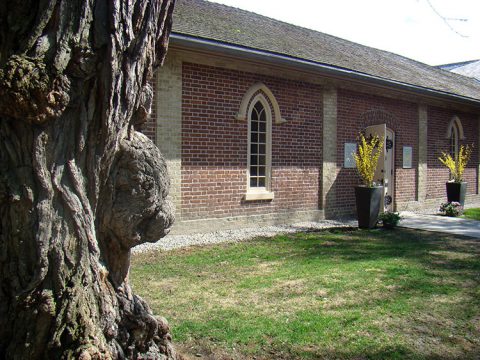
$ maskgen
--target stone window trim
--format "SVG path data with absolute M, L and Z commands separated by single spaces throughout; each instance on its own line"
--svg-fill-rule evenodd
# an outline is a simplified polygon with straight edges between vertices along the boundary
M 279 105 L 275 97 L 271 91 L 264 83 L 258 82 L 249 88 L 242 98 L 241 104 L 238 112 L 236 118 L 239 121 L 248 121 L 248 115 L 249 105 L 252 101 L 252 97 L 259 92 L 263 92 L 268 98 L 271 104 L 273 109 L 273 113 L 275 121 L 275 124 L 282 124 L 288 121 L 282 117 Z
M 271 108 L 267 99 L 262 92 L 258 92 L 253 99 L 249 99 L 249 104 L 251 104 L 248 111 L 248 140 L 247 163 L 247 184 L 245 198 L 246 201 L 274 200 L 274 194 L 271 190 L 271 179 L 272 147 L 272 113 Z M 251 182 L 252 176 L 250 172 L 251 166 L 251 161 L 252 131 L 251 124 L 252 114 L 257 103 L 261 103 L 266 116 L 266 139 L 265 143 L 266 147 L 265 152 L 265 186 L 255 187 L 251 187 Z

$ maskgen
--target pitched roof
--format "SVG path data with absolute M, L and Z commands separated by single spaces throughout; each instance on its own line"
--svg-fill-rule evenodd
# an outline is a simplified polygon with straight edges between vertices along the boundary
M 469 61 L 460 63 L 448 64 L 437 66 L 440 68 L 462 75 L 474 78 L 480 82 L 480 60 L 473 60 Z
M 466 61 L 453 63 L 438 65 L 435 67 L 440 68 L 445 70 L 449 70 L 449 71 L 456 68 L 465 66 L 466 65 L 477 62 L 480 62 L 480 60 L 469 60 L 471 61 Z
M 201 0 L 177 0 L 174 12 L 172 34 L 178 34 L 197 39 L 204 39 L 221 44 L 232 45 L 273 54 L 278 54 L 318 64 L 328 65 L 340 69 L 347 69 L 359 74 L 392 81 L 455 96 L 472 99 L 475 103 L 480 101 L 480 84 L 475 80 L 443 70 L 385 51 L 365 46 L 323 33 L 290 24 L 236 8 Z

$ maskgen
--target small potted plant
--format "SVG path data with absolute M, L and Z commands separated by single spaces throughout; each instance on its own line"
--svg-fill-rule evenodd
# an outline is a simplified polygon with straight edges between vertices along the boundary
M 459 202 L 453 201 L 451 202 L 442 203 L 439 210 L 441 212 L 445 215 L 451 217 L 456 217 L 462 214 L 463 210 L 463 207 Z
M 467 188 L 467 183 L 463 181 L 463 174 L 471 156 L 473 146 L 466 145 L 468 146 L 461 145 L 457 154 L 453 157 L 445 152 L 439 157 L 440 162 L 450 170 L 450 175 L 451 179 L 446 184 L 447 198 L 448 202 L 459 202 L 463 207 Z
M 398 212 L 384 212 L 379 215 L 379 219 L 382 223 L 384 228 L 388 229 L 392 229 L 396 227 L 400 221 L 401 217 Z
M 376 136 L 370 137 L 367 140 L 364 135 L 360 133 L 360 141 L 357 152 L 354 155 L 357 170 L 364 184 L 355 187 L 355 192 L 357 212 L 359 228 L 374 228 L 378 221 L 378 217 L 380 209 L 383 189 L 383 186 L 378 186 L 373 182 L 376 169 L 383 145 L 383 140 Z

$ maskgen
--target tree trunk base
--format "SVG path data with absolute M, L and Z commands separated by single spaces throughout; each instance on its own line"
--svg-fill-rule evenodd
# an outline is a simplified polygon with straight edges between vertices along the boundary
M 155 144 L 133 129 L 148 116 L 152 93 L 148 83 L 154 67 L 162 63 L 166 53 L 174 0 L 91 1 L 19 0 L 0 3 L 0 359 L 178 359 L 172 344 L 168 324 L 164 318 L 154 316 L 146 303 L 131 292 L 128 279 L 131 248 L 141 243 L 157 241 L 167 234 L 174 219 L 173 209 L 168 200 L 169 181 L 164 160 Z

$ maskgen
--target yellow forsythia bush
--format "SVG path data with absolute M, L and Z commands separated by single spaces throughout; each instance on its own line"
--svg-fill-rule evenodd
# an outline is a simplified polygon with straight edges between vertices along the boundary
M 362 133 L 360 136 L 360 141 L 357 152 L 353 155 L 356 163 L 357 170 L 364 183 L 365 186 L 369 187 L 373 187 L 373 181 L 380 154 L 383 147 L 383 138 L 380 138 L 377 136 L 372 137 L 367 140 Z
M 473 146 L 467 145 L 468 146 L 461 145 L 459 150 L 457 154 L 453 157 L 445 152 L 442 152 L 442 155 L 438 158 L 442 164 L 446 166 L 450 170 L 451 176 L 454 182 L 462 182 L 463 178 L 463 174 L 465 170 L 467 164 L 470 159 L 473 148 Z

